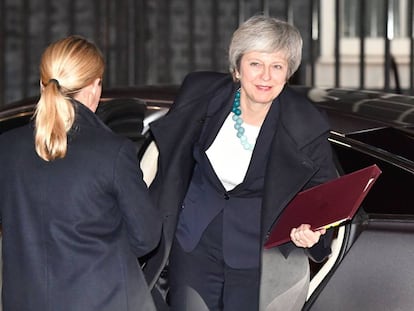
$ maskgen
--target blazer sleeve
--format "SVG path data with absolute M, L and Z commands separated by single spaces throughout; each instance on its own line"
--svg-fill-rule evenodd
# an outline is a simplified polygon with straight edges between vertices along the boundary
M 124 222 L 126 226 L 131 247 L 137 257 L 141 257 L 145 255 L 155 248 L 160 240 L 161 232 L 161 217 L 152 202 L 140 168 L 133 143 L 126 140 L 121 147 L 115 162 L 114 173 L 114 183 L 117 200 L 120 209 L 122 213 Z

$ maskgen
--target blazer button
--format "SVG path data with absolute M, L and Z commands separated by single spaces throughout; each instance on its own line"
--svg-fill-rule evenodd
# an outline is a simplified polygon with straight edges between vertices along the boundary
M 224 198 L 225 200 L 229 200 L 230 197 L 229 196 L 227 193 L 224 193 Z

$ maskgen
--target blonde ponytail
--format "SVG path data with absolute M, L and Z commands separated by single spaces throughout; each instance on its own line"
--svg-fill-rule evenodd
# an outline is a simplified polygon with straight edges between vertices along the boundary
M 34 116 L 35 120 L 35 149 L 38 155 L 46 161 L 50 161 L 60 158 L 64 158 L 67 152 L 68 133 L 75 121 L 75 113 L 72 101 L 74 96 L 85 87 L 91 84 L 94 80 L 102 78 L 104 70 L 104 62 L 103 57 L 99 49 L 92 43 L 80 36 L 73 35 L 55 42 L 47 47 L 42 56 L 40 67 L 40 79 L 42 91 Z
M 73 107 L 69 100 L 63 96 L 60 90 L 60 86 L 58 81 L 52 78 L 45 87 L 44 85 L 43 91 L 35 112 L 35 146 L 37 154 L 46 161 L 54 160 L 58 158 L 62 158 L 66 155 L 67 147 L 67 133 L 73 124 L 75 112 Z

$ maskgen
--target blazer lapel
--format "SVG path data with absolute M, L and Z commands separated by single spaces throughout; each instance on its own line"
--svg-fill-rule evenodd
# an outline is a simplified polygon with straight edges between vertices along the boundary
M 235 92 L 237 88 L 236 85 L 230 85 L 229 87 L 223 88 L 220 90 L 209 100 L 204 128 L 200 138 L 200 145 L 202 151 L 206 151 L 210 146 L 213 142 L 224 122 L 230 112 L 232 108 L 232 104 Z
M 263 177 L 266 170 L 266 166 L 268 162 L 269 154 L 271 145 L 277 129 L 278 120 L 279 116 L 279 100 L 277 99 L 273 102 L 260 131 L 256 144 L 257 148 L 254 149 L 248 170 L 247 170 L 245 179 L 245 183 L 248 184 L 258 177 Z
M 200 136 L 199 142 L 195 144 L 194 153 L 194 157 L 198 163 L 202 166 L 207 178 L 214 187 L 220 192 L 225 192 L 224 186 L 222 185 L 213 168 L 206 154 L 206 150 L 210 147 L 216 137 L 226 118 L 230 112 L 232 107 L 232 102 L 236 88 L 233 84 L 232 86 L 219 90 L 209 101 L 204 126 Z

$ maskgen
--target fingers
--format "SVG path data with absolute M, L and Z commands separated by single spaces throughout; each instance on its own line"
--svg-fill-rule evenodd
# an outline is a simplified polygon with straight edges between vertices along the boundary
M 303 224 L 297 228 L 294 228 L 291 230 L 290 237 L 292 241 L 296 246 L 309 248 L 315 245 L 319 240 L 320 236 L 326 232 L 326 229 L 322 229 L 315 231 L 311 230 L 311 226 L 307 224 Z
M 324 235 L 326 232 L 326 228 L 322 228 L 316 231 L 320 232 L 321 235 Z

